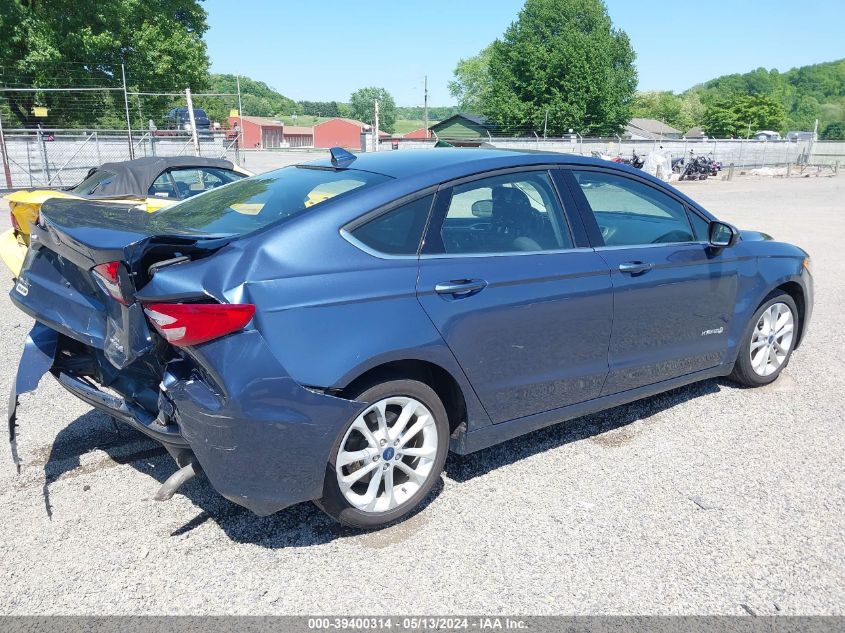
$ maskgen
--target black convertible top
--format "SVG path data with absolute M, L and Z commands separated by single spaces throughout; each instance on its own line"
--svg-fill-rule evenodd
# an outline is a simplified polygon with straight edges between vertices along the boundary
M 169 156 L 167 157 L 146 157 L 122 162 L 104 163 L 99 167 L 91 170 L 86 178 L 98 171 L 107 171 L 115 174 L 115 178 L 102 184 L 97 191 L 96 198 L 129 196 L 146 198 L 151 185 L 162 172 L 170 168 L 179 167 L 213 167 L 231 170 L 235 167 L 229 160 L 190 156 Z

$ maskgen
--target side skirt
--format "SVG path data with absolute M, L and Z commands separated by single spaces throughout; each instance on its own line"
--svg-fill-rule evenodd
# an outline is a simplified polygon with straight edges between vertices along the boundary
M 450 443 L 450 450 L 457 454 L 466 454 L 478 451 L 539 429 L 558 424 L 579 417 L 625 404 L 703 380 L 730 374 L 732 364 L 723 364 L 712 368 L 619 393 L 609 395 L 545 412 L 492 425 L 453 438 Z

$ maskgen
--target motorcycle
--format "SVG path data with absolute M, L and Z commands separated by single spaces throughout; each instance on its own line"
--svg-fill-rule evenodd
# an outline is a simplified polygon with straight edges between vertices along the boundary
M 703 156 L 696 157 L 691 149 L 689 161 L 685 163 L 679 177 L 679 181 L 686 179 L 689 180 L 706 180 L 709 175 L 711 175 L 712 169 L 709 160 Z
M 631 159 L 622 158 L 620 155 L 612 159 L 612 161 L 617 163 L 624 164 L 631 166 L 638 169 L 642 169 L 644 164 L 644 160 L 637 155 L 636 151 L 633 151 Z

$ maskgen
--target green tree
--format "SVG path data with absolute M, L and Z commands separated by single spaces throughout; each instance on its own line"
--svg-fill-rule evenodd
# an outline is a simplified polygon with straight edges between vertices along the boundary
M 120 64 L 125 64 L 128 84 L 145 92 L 175 92 L 189 86 L 195 90 L 205 89 L 208 77 L 208 57 L 202 36 L 207 29 L 206 14 L 198 0 L 124 0 L 104 2 L 97 0 L 0 0 L 0 64 L 6 84 L 41 88 L 79 86 L 116 87 L 121 85 Z M 79 93 L 49 92 L 39 93 L 7 92 L 8 107 L 21 124 L 31 126 L 40 121 L 32 116 L 32 106 L 45 105 L 58 115 L 48 122 L 53 125 L 93 124 L 98 118 L 112 118 L 123 109 L 123 100 L 107 93 L 89 92 L 82 98 Z M 163 98 L 145 105 L 164 110 L 171 105 L 170 99 Z
M 297 105 L 297 110 L 298 114 L 302 114 L 319 117 L 339 117 L 344 115 L 340 113 L 343 105 L 335 101 L 326 102 L 324 101 L 300 101 Z
M 448 83 L 448 88 L 451 96 L 458 100 L 460 111 L 472 113 L 480 113 L 483 107 L 483 97 L 491 85 L 489 67 L 492 50 L 491 44 L 474 56 L 460 60 L 453 72 L 455 78 Z
M 818 101 L 815 97 L 808 95 L 802 95 L 800 98 L 796 99 L 788 118 L 789 126 L 790 129 L 799 130 L 812 131 L 815 124 L 815 120 L 819 118 L 821 111 L 820 105 Z
M 685 96 L 677 95 L 671 92 L 642 92 L 636 94 L 632 106 L 632 117 L 650 118 L 662 121 L 682 131 L 686 131 L 695 126 L 700 125 L 703 110 L 700 106 L 700 101 L 694 96 Z
M 559 135 L 571 128 L 583 134 L 609 134 L 618 132 L 629 119 L 637 80 L 634 64 L 635 55 L 627 35 L 613 27 L 602 0 L 527 0 L 517 19 L 508 27 L 502 39 L 493 42 L 489 62 L 490 86 L 482 95 L 482 111 L 507 134 L 547 128 L 550 134 Z
M 242 76 L 239 78 L 241 93 L 241 103 L 244 115 L 269 117 L 293 114 L 298 105 L 291 99 L 281 94 L 263 82 Z M 194 99 L 195 107 L 200 107 L 204 109 L 212 121 L 226 122 L 230 111 L 238 108 L 237 96 L 227 96 L 225 97 L 198 97 Z M 209 80 L 209 91 L 218 94 L 233 94 L 237 93 L 238 77 L 232 74 L 211 74 Z
M 782 103 L 775 98 L 762 94 L 755 95 L 743 95 L 730 99 L 713 102 L 707 105 L 704 115 L 704 129 L 709 136 L 716 137 L 731 137 L 744 138 L 758 130 L 768 130 L 783 131 L 786 123 L 786 112 Z
M 825 140 L 845 140 L 845 122 L 838 121 L 827 124 L 819 136 L 820 139 Z
M 357 90 L 349 98 L 349 115 L 353 118 L 374 126 L 374 103 L 377 99 L 379 103 L 379 130 L 393 133 L 396 119 L 396 105 L 394 99 L 386 89 L 375 87 L 368 87 Z

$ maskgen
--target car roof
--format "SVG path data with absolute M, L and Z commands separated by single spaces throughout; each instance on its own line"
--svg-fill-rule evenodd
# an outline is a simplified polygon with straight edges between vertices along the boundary
M 643 171 L 624 164 L 587 156 L 544 151 L 485 148 L 437 148 L 433 149 L 414 149 L 357 154 L 355 160 L 337 168 L 327 158 L 302 165 L 333 169 L 344 169 L 373 172 L 391 177 L 394 181 L 381 185 L 378 189 L 386 188 L 397 198 L 428 187 L 489 171 L 521 167 L 556 165 L 590 166 L 635 176 L 653 183 L 660 189 L 667 189 L 712 220 L 710 213 L 681 191 Z M 362 188 L 360 195 L 367 196 L 375 194 L 372 189 Z
M 102 185 L 96 197 L 124 196 L 147 197 L 150 186 L 161 173 L 167 169 L 177 167 L 211 167 L 229 170 L 233 170 L 234 166 L 229 160 L 192 156 L 171 156 L 167 157 L 147 157 L 121 162 L 105 163 L 94 171 L 107 171 L 115 174 L 115 178 L 109 182 Z
M 448 178 L 454 178 L 487 170 L 537 164 L 594 164 L 606 166 L 609 162 L 581 156 L 551 152 L 482 148 L 437 148 L 363 153 L 357 154 L 355 160 L 344 166 L 349 169 L 372 172 L 398 178 L 428 174 L 435 178 L 448 171 Z M 321 167 L 332 168 L 331 159 L 322 159 L 307 164 Z

